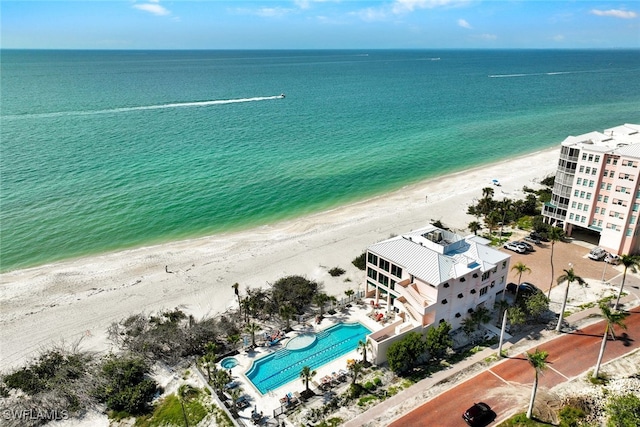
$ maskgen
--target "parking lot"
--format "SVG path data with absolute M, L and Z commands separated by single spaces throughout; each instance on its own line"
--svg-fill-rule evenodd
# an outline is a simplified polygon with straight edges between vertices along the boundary
M 531 269 L 530 273 L 523 273 L 521 281 L 531 282 L 546 293 L 551 283 L 556 286 L 558 277 L 565 274 L 563 270 L 573 267 L 575 274 L 585 279 L 603 280 L 608 281 L 624 272 L 622 265 L 614 266 L 601 261 L 595 261 L 588 258 L 588 253 L 596 245 L 576 239 L 567 239 L 566 243 L 561 241 L 555 243 L 553 251 L 553 260 L 554 270 L 552 279 L 551 272 L 551 242 L 542 242 L 538 245 L 533 244 L 535 251 L 523 254 L 501 248 L 502 251 L 511 255 L 511 268 L 518 262 L 522 262 Z M 510 270 L 507 282 L 513 282 L 518 283 L 518 273 Z M 518 234 L 514 233 L 512 240 L 522 240 L 527 235 L 523 232 Z M 628 273 L 627 281 L 634 280 Z M 619 279 L 615 283 L 619 283 Z

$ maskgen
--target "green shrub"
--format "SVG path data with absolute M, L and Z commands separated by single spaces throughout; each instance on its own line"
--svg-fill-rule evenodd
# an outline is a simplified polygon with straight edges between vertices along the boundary
M 329 270 L 329 274 L 333 277 L 336 277 L 341 275 L 345 273 L 347 271 L 339 267 L 335 267 Z
M 364 388 L 368 391 L 370 391 L 375 390 L 376 386 L 370 381 L 368 381 L 364 384 Z
M 379 377 L 375 377 L 373 381 L 374 384 L 378 387 L 382 385 L 382 381 Z
M 359 269 L 363 271 L 365 270 L 366 266 L 366 252 L 363 252 L 363 253 L 355 258 L 352 262 L 353 265 Z
M 581 423 L 581 419 L 585 417 L 586 413 L 582 409 L 571 406 L 566 406 L 561 409 L 559 413 L 560 419 L 559 427 L 579 427 Z
M 630 393 L 625 395 L 612 397 L 607 406 L 607 410 L 609 417 L 607 424 L 607 427 L 636 427 L 640 425 L 640 398 L 634 394 Z

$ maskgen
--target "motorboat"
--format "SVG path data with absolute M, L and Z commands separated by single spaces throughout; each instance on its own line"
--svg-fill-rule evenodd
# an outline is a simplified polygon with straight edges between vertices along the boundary
M 280 96 L 280 98 L 284 98 L 287 96 L 283 93 L 281 93 Z

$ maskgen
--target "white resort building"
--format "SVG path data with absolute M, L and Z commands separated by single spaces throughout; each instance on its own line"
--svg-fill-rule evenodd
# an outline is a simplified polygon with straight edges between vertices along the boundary
M 602 133 L 594 131 L 580 136 L 569 136 L 562 143 L 551 201 L 544 206 L 542 213 L 547 223 L 563 228 L 568 236 L 576 229 L 588 230 L 599 235 L 599 246 L 611 253 L 619 255 L 640 253 L 640 244 L 638 223 L 640 211 L 640 124 L 626 124 L 606 130 Z
M 392 322 L 380 330 L 369 335 L 373 348 L 374 360 L 377 365 L 386 361 L 386 353 L 389 346 L 410 331 L 423 333 L 430 327 L 444 321 L 449 322 L 454 330 L 460 327 L 463 319 L 479 307 L 493 308 L 497 295 L 504 291 L 509 270 L 510 255 L 488 246 L 489 240 L 473 235 L 464 237 L 432 225 L 423 229 L 404 234 L 372 245 L 367 250 L 365 296 L 372 299 L 373 308 L 385 309 Z

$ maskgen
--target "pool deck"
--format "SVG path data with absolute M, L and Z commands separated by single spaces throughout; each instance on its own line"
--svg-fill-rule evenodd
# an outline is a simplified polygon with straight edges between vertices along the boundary
M 295 396 L 305 390 L 305 383 L 299 378 L 290 382 L 263 395 L 257 389 L 246 376 L 254 361 L 284 348 L 291 339 L 303 333 L 319 332 L 339 323 L 352 323 L 359 322 L 373 332 L 382 329 L 383 325 L 368 316 L 372 309 L 369 299 L 363 299 L 360 304 L 353 302 L 351 308 L 338 309 L 334 316 L 326 313 L 320 324 L 316 324 L 314 316 L 302 322 L 291 322 L 292 330 L 275 346 L 258 346 L 251 351 L 243 350 L 233 357 L 238 360 L 238 365 L 231 369 L 233 380 L 243 390 L 243 394 L 250 405 L 238 412 L 246 424 L 252 424 L 251 416 L 253 411 L 263 412 L 265 419 L 261 425 L 280 425 L 284 417 L 274 418 L 274 411 L 279 412 L 282 408 L 281 399 L 285 398 L 288 393 Z M 322 378 L 335 372 L 347 369 L 347 359 L 361 360 L 363 356 L 354 350 L 316 369 L 317 374 L 313 378 L 308 387 L 317 393 L 323 393 L 317 390 Z M 342 390 L 350 384 L 350 380 L 345 381 L 332 389 Z M 256 343 L 261 342 L 258 338 L 267 331 L 256 332 Z M 380 307 L 379 312 L 385 309 Z

